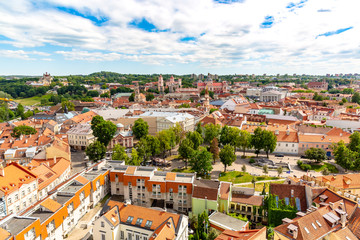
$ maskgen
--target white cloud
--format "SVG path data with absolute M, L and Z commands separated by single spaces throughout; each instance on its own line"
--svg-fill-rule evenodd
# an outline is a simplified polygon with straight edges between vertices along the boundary
M 208 68 L 234 67 L 241 70 L 255 69 L 259 72 L 286 71 L 287 68 L 299 72 L 303 69 L 307 71 L 332 71 L 336 69 L 346 69 L 353 70 L 359 62 L 359 42 L 357 34 L 360 28 L 360 22 L 357 11 L 360 3 L 355 0 L 342 1 L 338 0 L 309 0 L 302 7 L 291 10 L 286 7 L 291 1 L 275 0 L 251 0 L 230 4 L 220 4 L 210 0 L 182 0 L 174 1 L 152 0 L 128 0 L 124 1 L 114 0 L 92 0 L 84 1 L 62 0 L 38 0 L 34 6 L 29 0 L 13 0 L 0 3 L 0 34 L 13 40 L 7 42 L 18 48 L 43 46 L 49 44 L 54 46 L 69 47 L 74 50 L 55 51 L 69 60 L 94 61 L 110 61 L 127 60 L 149 64 L 157 64 L 169 65 L 179 63 L 197 63 Z M 127 26 L 129 22 L 144 18 L 160 29 L 167 31 L 148 32 Z M 57 10 L 56 6 L 74 9 L 80 13 L 100 19 L 104 17 L 109 20 L 98 26 L 88 19 Z M 320 34 L 348 27 L 354 28 L 337 35 L 315 38 Z M 259 28 L 266 16 L 272 16 L 275 20 L 271 28 Z M 49 56 L 33 53 L 25 53 L 17 52 L 16 56 L 26 59 L 31 59 L 30 55 Z M 198 40 L 194 42 L 182 42 L 178 40 L 184 37 L 194 37 Z

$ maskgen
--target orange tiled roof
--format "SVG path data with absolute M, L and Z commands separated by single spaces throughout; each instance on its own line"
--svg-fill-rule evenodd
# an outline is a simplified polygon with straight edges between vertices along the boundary
M 76 180 L 82 184 L 84 184 L 84 185 L 88 183 L 90 181 L 84 177 L 80 175 L 75 178 L 75 180 Z
M 176 173 L 174 172 L 168 172 L 166 175 L 166 181 L 174 181 L 176 178 Z
M 0 239 L 9 239 L 7 238 L 11 236 L 11 233 L 6 230 L 2 228 L 0 228 Z
M 147 220 L 152 221 L 152 225 L 150 227 L 151 231 L 155 229 L 167 220 L 167 219 L 172 218 L 176 227 L 178 224 L 180 219 L 180 215 L 172 213 L 161 211 L 156 210 L 133 205 L 126 205 L 123 203 L 111 200 L 107 203 L 110 208 L 114 208 L 113 207 L 118 205 L 120 214 L 121 222 L 126 222 L 129 216 L 133 216 L 133 220 L 130 224 L 135 225 L 137 219 L 139 218 L 143 219 L 142 224 L 139 226 L 144 227 L 147 221 Z
M 58 210 L 62 207 L 62 205 L 56 201 L 50 198 L 45 199 L 43 202 L 42 201 L 40 205 L 44 207 L 50 211 L 52 212 L 56 212 Z
M 38 187 L 40 191 L 49 185 L 54 181 L 56 180 L 58 176 L 51 168 L 44 164 L 41 164 L 41 165 L 30 170 L 32 172 L 38 177 Z
M 0 191 L 5 192 L 3 193 L 8 194 L 20 188 L 23 184 L 27 184 L 36 180 L 37 176 L 35 175 L 30 171 L 24 167 L 14 162 L 13 162 L 4 168 L 4 176 L 0 176 Z
M 114 227 L 118 225 L 120 222 L 119 211 L 117 206 L 114 207 L 106 213 L 105 212 L 104 216 Z

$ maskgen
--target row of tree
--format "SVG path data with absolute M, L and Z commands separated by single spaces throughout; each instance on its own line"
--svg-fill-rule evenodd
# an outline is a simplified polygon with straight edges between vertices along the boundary
M 338 143 L 333 145 L 333 152 L 335 159 L 336 163 L 343 167 L 344 168 L 350 170 L 360 170 L 360 134 L 359 132 L 355 132 L 350 136 L 350 140 L 349 144 L 345 144 L 343 140 Z

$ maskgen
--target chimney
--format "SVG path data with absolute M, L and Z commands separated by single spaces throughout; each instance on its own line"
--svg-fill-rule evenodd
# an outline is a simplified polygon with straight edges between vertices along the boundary
M 346 212 L 343 212 L 342 214 L 341 212 L 340 221 L 343 229 L 346 225 L 347 220 L 346 216 L 347 216 Z
M 290 131 L 288 129 L 286 132 L 286 135 L 290 135 Z

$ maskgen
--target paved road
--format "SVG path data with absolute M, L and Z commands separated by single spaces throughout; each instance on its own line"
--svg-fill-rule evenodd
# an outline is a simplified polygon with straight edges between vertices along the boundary
M 85 167 L 86 162 L 85 159 L 85 153 L 82 151 L 78 151 L 76 152 L 71 152 L 72 168 L 72 174 L 77 173 L 84 169 Z

